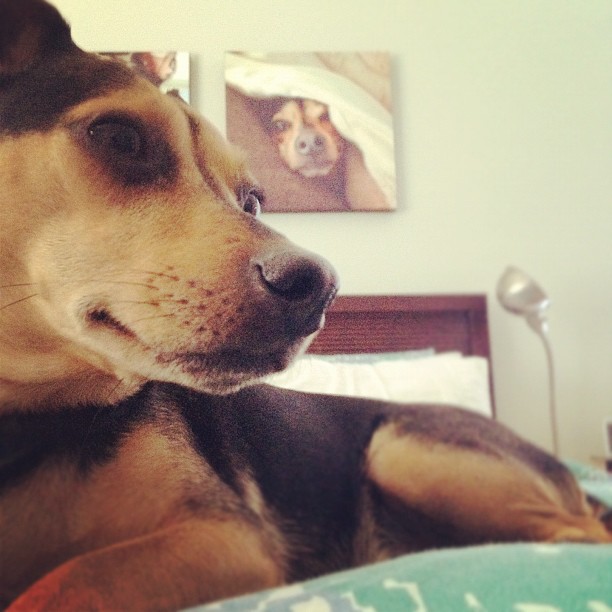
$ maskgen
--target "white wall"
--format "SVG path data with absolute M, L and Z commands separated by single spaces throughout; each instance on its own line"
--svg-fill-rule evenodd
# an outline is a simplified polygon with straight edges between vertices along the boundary
M 72 24 L 75 40 L 88 50 L 175 49 L 192 52 L 192 103 L 224 130 L 223 52 L 227 50 L 328 51 L 390 50 L 394 65 L 399 211 L 388 214 L 303 214 L 269 215 L 264 219 L 296 241 L 331 258 L 342 276 L 344 293 L 411 293 L 486 292 L 490 295 L 490 314 L 498 410 L 501 420 L 538 443 L 550 447 L 545 359 L 540 342 L 522 321 L 503 312 L 494 300 L 495 282 L 507 264 L 515 264 L 532 274 L 552 296 L 551 327 L 557 366 L 560 436 L 562 455 L 584 460 L 603 453 L 602 418 L 612 415 L 612 85 L 612 3 L 608 0 L 335 0 L 285 0 L 100 0 L 93 4 L 75 0 L 55 0 Z

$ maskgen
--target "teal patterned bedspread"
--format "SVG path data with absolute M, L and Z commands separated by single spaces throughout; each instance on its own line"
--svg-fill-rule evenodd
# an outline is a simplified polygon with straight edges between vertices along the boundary
M 396 612 L 612 612 L 612 545 L 601 546 L 577 544 L 552 545 L 534 544 L 503 544 L 426 552 L 335 574 L 297 584 L 201 607 L 198 611 L 241 612 Z

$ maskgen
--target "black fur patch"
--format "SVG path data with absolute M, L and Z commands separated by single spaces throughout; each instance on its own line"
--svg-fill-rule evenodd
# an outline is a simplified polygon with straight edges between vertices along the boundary
M 137 425 L 147 421 L 149 404 L 143 399 L 147 392 L 146 386 L 142 391 L 116 406 L 91 406 L 39 413 L 16 413 L 0 417 L 0 493 L 7 488 L 20 482 L 45 463 L 61 460 L 70 461 L 84 473 L 113 458 L 123 438 L 131 433 Z
M 127 85 L 135 78 L 134 73 L 118 62 L 105 61 L 93 54 L 88 54 L 79 49 L 72 40 L 69 26 L 54 7 L 41 0 L 0 0 L 0 134 L 18 135 L 32 130 L 45 131 L 52 127 L 63 113 L 77 104 L 89 98 Z
M 72 40 L 69 27 L 56 8 L 42 0 L 0 0 L 0 75 L 22 72 L 46 55 L 69 52 L 73 51 L 76 47 Z
M 55 55 L 24 72 L 16 75 L 0 76 L 0 135 L 17 135 L 32 131 L 46 131 L 53 127 L 63 113 L 85 100 L 129 85 L 136 77 L 132 71 L 118 62 L 104 60 L 94 55 L 77 50 L 73 53 Z
M 226 483 L 239 490 L 236 474 L 246 467 L 258 484 L 266 501 L 280 519 L 280 527 L 291 543 L 295 555 L 290 561 L 290 580 L 297 580 L 347 566 L 352 562 L 354 536 L 358 525 L 364 475 L 362 471 L 364 451 L 379 420 L 379 405 L 373 410 L 355 400 L 336 399 L 332 402 L 319 402 L 317 396 L 290 392 L 258 384 L 228 396 L 205 396 L 187 392 L 179 401 L 184 418 L 192 430 L 198 450 Z M 181 393 L 179 387 L 168 388 Z

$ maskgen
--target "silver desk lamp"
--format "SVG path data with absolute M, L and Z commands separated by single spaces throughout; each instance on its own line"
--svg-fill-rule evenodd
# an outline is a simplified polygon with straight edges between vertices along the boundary
M 546 312 L 550 305 L 550 301 L 548 297 L 535 281 L 522 271 L 513 267 L 508 267 L 498 282 L 497 289 L 497 297 L 502 306 L 510 312 L 524 317 L 529 325 L 540 337 L 545 347 L 549 377 L 549 412 L 552 436 L 553 454 L 558 457 L 559 451 L 556 410 L 555 387 L 555 377 L 553 357 L 548 331 L 548 323 Z

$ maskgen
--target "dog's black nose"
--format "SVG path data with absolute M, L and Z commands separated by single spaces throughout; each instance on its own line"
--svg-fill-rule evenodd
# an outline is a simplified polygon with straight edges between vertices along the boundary
M 315 131 L 305 128 L 295 142 L 295 149 L 302 155 L 311 155 L 324 149 L 325 142 L 322 136 Z
M 260 263 L 260 271 L 263 282 L 271 293 L 284 298 L 289 301 L 296 301 L 307 300 L 325 290 L 330 278 L 330 274 L 326 266 L 316 259 L 303 256 L 297 256 L 291 253 L 278 253 L 264 259 Z
M 273 310 L 283 312 L 287 330 L 291 335 L 306 336 L 319 329 L 326 309 L 330 304 L 336 294 L 338 286 L 337 274 L 331 265 L 324 259 L 306 252 L 287 250 L 288 251 L 273 252 L 258 258 L 254 263 L 261 283 L 272 300 L 270 305 Z

